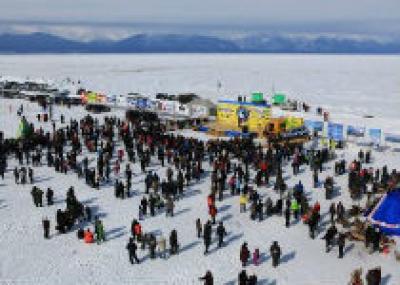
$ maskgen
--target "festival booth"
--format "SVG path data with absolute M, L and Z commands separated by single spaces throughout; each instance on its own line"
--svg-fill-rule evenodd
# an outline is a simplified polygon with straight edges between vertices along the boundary
M 216 113 L 212 111 L 215 110 L 215 106 L 210 100 L 202 99 L 198 95 L 191 93 L 175 95 L 170 95 L 161 93 L 156 95 L 156 110 L 160 113 L 169 116 L 188 118 L 197 119 L 205 119 L 214 113 Z
M 107 101 L 107 96 L 103 94 L 98 93 L 91 91 L 87 91 L 89 92 L 82 91 L 80 95 L 81 96 L 82 104 L 86 105 L 85 109 L 88 111 L 96 113 L 107 112 L 108 112 L 112 109 L 110 107 L 106 105 Z
M 211 134 L 220 136 L 225 134 L 237 136 L 250 133 L 260 137 L 265 137 L 272 139 L 283 138 L 283 134 L 295 129 L 300 128 L 304 125 L 303 119 L 289 116 L 287 117 L 272 117 L 271 112 L 271 105 L 267 103 L 262 92 L 256 92 L 251 94 L 251 102 L 243 101 L 241 96 L 238 101 L 230 100 L 221 100 L 218 102 L 217 109 L 216 123 L 214 125 L 210 125 L 210 130 Z
M 80 96 L 83 105 L 84 104 L 103 104 L 107 102 L 107 96 L 103 94 L 94 92 L 92 91 L 81 91 Z
M 248 132 L 262 134 L 270 121 L 271 115 L 271 106 L 266 103 L 247 102 L 237 101 L 223 100 L 218 102 L 217 109 L 216 127 L 225 131 L 240 131 L 244 133 Z

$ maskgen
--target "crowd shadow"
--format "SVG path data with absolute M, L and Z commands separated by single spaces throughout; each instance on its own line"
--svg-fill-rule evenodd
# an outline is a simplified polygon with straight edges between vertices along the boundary
M 201 242 L 199 241 L 194 241 L 192 242 L 188 244 L 187 244 L 179 249 L 179 252 L 184 252 L 193 248 L 199 244 Z
M 34 183 L 39 183 L 51 180 L 54 178 L 52 177 L 37 177 L 39 178 L 34 178 Z
M 353 243 L 351 244 L 345 248 L 344 253 L 343 251 L 344 255 L 350 252 L 355 246 L 355 244 Z
M 228 210 L 231 208 L 231 205 L 224 205 L 222 206 L 218 209 L 219 214 L 220 213 Z
M 108 241 L 111 240 L 116 239 L 123 236 L 127 233 L 125 230 L 126 226 L 120 226 L 122 227 L 117 227 L 112 229 L 108 231 L 106 231 L 106 238 Z
M 267 253 L 261 253 L 260 258 L 260 264 L 267 262 L 268 262 L 268 261 L 271 257 L 272 256 L 265 254 Z
M 276 279 L 274 279 L 270 281 L 269 280 L 268 278 L 264 278 L 262 279 L 258 279 L 257 282 L 258 285 L 276 285 L 277 283 Z
M 391 274 L 387 274 L 381 278 L 381 285 L 387 285 L 391 284 L 389 282 L 391 278 Z
M 97 197 L 93 197 L 82 201 L 81 203 L 85 205 L 88 204 L 92 203 L 97 200 L 99 199 Z
M 227 244 L 229 244 L 237 240 L 238 240 L 243 237 L 244 234 L 243 233 L 231 235 L 233 234 L 229 233 L 228 234 L 227 238 L 224 243 Z
M 173 214 L 175 215 L 173 216 L 178 216 L 182 214 L 190 211 L 192 209 L 188 208 L 183 208 L 185 209 L 181 209 Z
M 232 219 L 233 215 L 232 214 L 228 214 L 224 216 L 219 220 L 222 222 L 224 222 L 228 220 Z
M 192 190 L 190 191 L 184 192 L 183 198 L 188 198 L 196 196 L 202 193 L 201 192 L 201 191 L 197 189 L 196 190 Z
M 296 252 L 294 251 L 292 251 L 286 254 L 281 257 L 281 263 L 286 263 L 293 259 L 294 259 L 294 258 L 296 254 Z

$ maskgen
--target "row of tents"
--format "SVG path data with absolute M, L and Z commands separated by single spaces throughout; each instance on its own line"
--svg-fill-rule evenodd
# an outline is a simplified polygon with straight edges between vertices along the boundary
M 371 128 L 361 127 L 349 125 L 345 126 L 346 125 L 336 123 L 319 121 L 305 120 L 304 125 L 311 131 L 322 132 L 323 136 L 329 139 L 336 141 L 344 141 L 347 137 L 351 136 L 355 137 L 368 139 L 372 144 L 379 145 L 383 142 L 400 143 L 400 135 L 391 133 L 383 133 L 382 129 L 376 128 Z

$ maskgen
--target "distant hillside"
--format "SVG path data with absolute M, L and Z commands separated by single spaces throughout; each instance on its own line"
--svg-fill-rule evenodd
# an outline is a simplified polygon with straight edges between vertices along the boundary
M 371 39 L 320 36 L 316 37 L 305 37 L 299 36 L 293 37 L 281 35 L 257 35 L 247 36 L 236 39 L 227 39 L 210 36 L 169 34 L 163 35 L 155 35 L 139 34 L 117 41 L 100 41 L 82 42 L 44 33 L 35 33 L 31 34 L 6 34 L 0 35 L 0 53 L 157 53 L 262 53 L 364 53 L 379 54 L 400 53 L 400 41 L 388 41 L 384 42 Z

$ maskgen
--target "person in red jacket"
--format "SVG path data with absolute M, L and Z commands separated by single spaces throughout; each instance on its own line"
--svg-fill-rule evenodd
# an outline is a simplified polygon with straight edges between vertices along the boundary
M 140 224 L 141 223 L 138 223 L 134 225 L 134 231 L 135 235 L 137 238 L 139 240 L 141 236 L 142 232 L 142 228 Z
M 89 228 L 85 231 L 84 236 L 84 242 L 87 243 L 93 243 L 94 241 L 94 236 L 92 232 L 91 232 Z
M 212 219 L 212 224 L 215 224 L 216 222 L 216 221 L 217 209 L 215 206 L 216 205 L 211 205 L 209 208 L 209 213 Z
M 215 204 L 215 197 L 211 194 L 209 195 L 208 195 L 207 199 L 207 203 L 209 208 Z
M 313 211 L 318 212 L 320 212 L 320 204 L 318 201 L 314 204 Z

